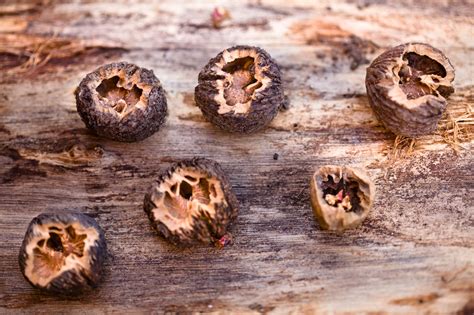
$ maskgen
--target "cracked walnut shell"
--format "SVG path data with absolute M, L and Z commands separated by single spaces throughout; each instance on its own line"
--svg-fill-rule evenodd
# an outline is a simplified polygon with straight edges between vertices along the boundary
M 167 101 L 161 84 L 152 71 L 126 62 L 106 64 L 88 74 L 81 82 L 75 92 L 77 109 L 86 126 L 100 136 L 119 141 L 130 142 L 143 140 L 156 132 L 165 121 L 167 114 Z
M 224 130 L 231 132 L 250 133 L 261 129 L 270 123 L 277 113 L 283 103 L 284 98 L 280 70 L 276 63 L 267 52 L 260 48 L 249 46 L 235 46 L 221 52 L 214 58 L 210 60 L 200 73 L 198 79 L 198 84 L 195 89 L 195 101 L 207 120 Z
M 42 214 L 33 219 L 29 225 L 20 250 L 19 261 L 21 271 L 26 279 L 31 285 L 44 291 L 61 294 L 75 294 L 96 287 L 101 277 L 103 264 L 107 254 L 106 243 L 103 231 L 91 217 L 78 213 L 63 213 L 59 214 Z
M 148 216 L 154 229 L 162 236 L 175 244 L 189 245 L 197 242 L 212 243 L 224 236 L 230 223 L 236 218 L 238 211 L 238 202 L 227 178 L 217 162 L 203 158 L 196 158 L 189 160 L 184 160 L 175 164 L 162 173 L 146 194 L 144 201 L 144 209 Z
M 357 227 L 367 216 L 373 204 L 375 193 L 375 186 L 366 173 L 360 170 L 348 167 L 332 166 L 323 166 L 312 176 L 310 185 L 311 203 L 314 214 L 319 223 L 322 228 L 327 230 L 342 231 Z
M 367 69 L 366 80 L 366 87 L 370 105 L 378 118 L 393 133 L 409 137 L 416 137 L 432 133 L 435 129 L 447 105 L 446 98 L 455 91 L 451 83 L 454 79 L 454 69 L 449 60 L 441 51 L 427 44 L 419 43 L 408 43 L 387 50 L 373 61 Z

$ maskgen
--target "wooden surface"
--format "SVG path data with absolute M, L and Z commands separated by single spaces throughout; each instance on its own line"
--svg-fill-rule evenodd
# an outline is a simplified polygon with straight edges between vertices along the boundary
M 407 41 L 425 41 L 443 50 L 456 68 L 455 93 L 449 100 L 450 111 L 474 104 L 473 1 L 434 1 L 416 6 L 417 1 L 310 1 L 214 2 L 174 0 L 157 2 L 125 1 L 70 3 L 51 1 L 0 4 L 0 313 L 34 312 L 75 313 L 187 311 L 284 314 L 364 312 L 383 313 L 472 314 L 474 307 L 474 174 L 471 142 L 463 142 L 457 154 L 439 133 L 416 140 L 412 155 L 394 159 L 394 137 L 378 123 L 368 106 L 364 85 L 366 63 L 388 47 Z M 179 159 L 202 155 L 219 161 L 230 177 L 242 209 L 232 231 L 236 244 L 221 250 L 205 246 L 188 249 L 175 248 L 155 235 L 142 208 L 143 194 L 160 169 Z M 221 50 L 235 44 L 255 44 L 267 50 L 281 66 L 290 108 L 280 113 L 267 130 L 248 136 L 225 134 L 206 122 L 192 100 L 199 70 Z M 25 282 L 18 268 L 17 255 L 28 222 L 39 213 L 61 209 L 77 210 L 90 215 L 105 229 L 109 252 L 103 284 L 91 294 L 68 299 L 42 294 Z M 123 59 L 154 70 L 167 92 L 170 115 L 164 129 L 142 142 L 129 144 L 108 141 L 89 134 L 76 112 L 73 91 L 83 76 L 101 63 Z M 330 163 L 357 166 L 367 170 L 376 183 L 377 193 L 374 209 L 361 227 L 341 235 L 321 231 L 314 220 L 309 201 L 309 178 L 318 166 Z M 223 5 L 231 11 L 232 18 L 219 31 L 210 26 L 209 14 L 216 5 Z

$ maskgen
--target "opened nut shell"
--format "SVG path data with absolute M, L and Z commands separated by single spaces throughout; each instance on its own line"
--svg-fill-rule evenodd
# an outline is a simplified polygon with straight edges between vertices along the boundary
M 437 124 L 447 105 L 446 98 L 455 91 L 451 83 L 454 79 L 454 69 L 449 60 L 441 51 L 427 44 L 419 43 L 407 43 L 388 50 L 375 59 L 367 69 L 366 80 L 366 87 L 370 104 L 376 115 L 388 129 L 396 134 L 411 137 L 415 137 L 432 133 L 437 128 Z
M 208 63 L 200 73 L 198 79 L 198 85 L 195 89 L 195 100 L 197 105 L 208 120 L 222 129 L 230 132 L 249 133 L 259 130 L 269 124 L 276 115 L 283 102 L 284 98 L 279 67 L 266 51 L 258 47 L 246 46 L 236 46 L 225 50 L 220 53 Z
M 145 196 L 144 208 L 153 226 L 159 234 L 173 243 L 188 245 L 199 242 L 212 243 L 224 236 L 230 223 L 236 218 L 238 211 L 238 202 L 228 180 L 220 166 L 214 161 L 203 158 L 195 158 L 177 163 L 161 174 Z
M 336 231 L 342 231 L 357 227 L 367 216 L 373 204 L 375 193 L 375 187 L 373 183 L 366 173 L 358 169 L 348 167 L 334 166 L 323 166 L 312 176 L 310 185 L 311 201 L 314 214 L 320 225 L 324 229 Z
M 124 62 L 105 65 L 88 74 L 81 82 L 75 92 L 77 110 L 87 127 L 98 135 L 118 141 L 131 142 L 143 140 L 156 132 L 165 121 L 167 114 L 167 102 L 164 91 L 160 82 L 153 73 L 153 71 Z
M 91 217 L 78 213 L 63 213 L 59 214 L 42 214 L 33 219 L 29 225 L 20 250 L 19 261 L 21 271 L 28 282 L 33 286 L 45 291 L 61 294 L 75 294 L 97 286 L 102 274 L 102 267 L 107 255 L 106 243 L 103 231 Z

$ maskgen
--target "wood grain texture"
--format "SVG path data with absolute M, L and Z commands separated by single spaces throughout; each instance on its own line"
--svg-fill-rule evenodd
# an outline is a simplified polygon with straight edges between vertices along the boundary
M 464 150 L 457 155 L 438 134 L 419 139 L 413 155 L 390 163 L 387 149 L 395 139 L 375 118 L 366 99 L 364 83 L 366 64 L 386 48 L 406 41 L 425 41 L 444 51 L 456 68 L 455 94 L 448 99 L 448 108 L 474 103 L 472 1 L 431 1 L 429 6 L 413 1 L 267 1 L 211 2 L 175 0 L 152 3 L 143 1 L 75 2 L 46 1 L 2 4 L 0 10 L 0 313 L 105 313 L 187 311 L 227 313 L 389 313 L 472 314 L 474 307 L 474 194 L 473 143 L 463 143 Z M 236 244 L 221 250 L 205 246 L 188 249 L 175 248 L 155 235 L 142 208 L 144 193 L 161 169 L 179 159 L 202 155 L 219 161 L 231 180 L 241 205 L 241 213 L 231 230 Z M 192 99 L 199 71 L 218 51 L 236 44 L 261 45 L 281 66 L 290 109 L 280 113 L 266 130 L 247 136 L 225 134 L 205 121 Z M 22 277 L 18 265 L 18 251 L 29 221 L 41 212 L 67 209 L 90 214 L 105 230 L 109 251 L 104 282 L 93 294 L 67 299 L 46 295 L 34 290 Z M 88 133 L 76 112 L 73 91 L 84 75 L 103 63 L 122 59 L 154 70 L 167 92 L 170 116 L 162 130 L 143 142 L 126 144 L 105 140 Z M 320 166 L 328 163 L 353 165 L 367 170 L 376 183 L 377 194 L 374 209 L 361 227 L 341 235 L 321 231 L 313 217 L 309 199 L 309 177 Z M 220 30 L 212 29 L 208 14 L 218 4 L 225 5 L 233 17 Z

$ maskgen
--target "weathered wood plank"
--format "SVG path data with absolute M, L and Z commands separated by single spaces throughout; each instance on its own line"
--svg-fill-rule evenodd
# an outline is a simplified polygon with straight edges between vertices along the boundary
M 118 312 L 207 311 L 245 313 L 330 313 L 334 312 L 441 313 L 472 312 L 474 296 L 474 175 L 471 141 L 460 144 L 465 148 L 456 154 L 439 134 L 418 139 L 413 155 L 397 160 L 389 158 L 394 137 L 377 122 L 368 105 L 364 85 L 366 62 L 389 46 L 408 41 L 425 41 L 444 50 L 456 67 L 456 92 L 449 100 L 449 110 L 464 109 L 473 104 L 473 3 L 462 1 L 433 1 L 430 6 L 415 5 L 410 1 L 263 1 L 226 4 L 233 17 L 221 30 L 211 28 L 208 18 L 215 2 L 165 1 L 155 4 L 142 1 L 67 3 L 43 1 L 43 5 L 0 5 L 0 180 L 0 311 L 4 312 Z M 161 169 L 177 159 L 197 156 L 215 158 L 229 174 L 241 205 L 241 212 L 232 230 L 236 244 L 222 250 L 205 247 L 178 249 L 155 236 L 142 209 L 143 193 Z M 221 49 L 236 44 L 254 44 L 265 48 L 281 65 L 290 106 L 264 131 L 248 136 L 224 134 L 204 120 L 192 99 L 199 69 Z M 89 295 L 68 299 L 40 294 L 23 280 L 17 264 L 18 251 L 28 222 L 39 213 L 58 209 L 78 210 L 94 217 L 105 230 L 110 253 L 102 286 Z M 100 64 L 112 60 L 127 60 L 153 69 L 167 91 L 170 116 L 162 131 L 140 143 L 124 144 L 101 139 L 88 133 L 76 112 L 73 91 L 83 76 Z M 313 219 L 309 201 L 309 178 L 318 166 L 330 163 L 347 164 L 366 168 L 377 184 L 377 199 L 372 213 L 360 229 L 339 235 L 321 231 Z M 50 59 L 35 67 L 17 68 L 36 52 L 40 62 L 49 55 Z

